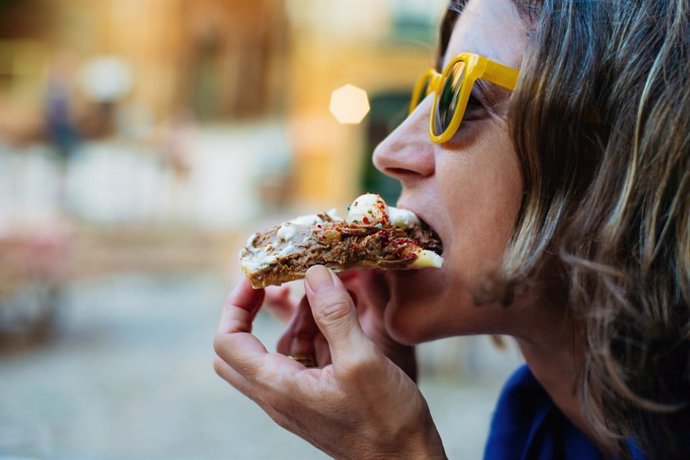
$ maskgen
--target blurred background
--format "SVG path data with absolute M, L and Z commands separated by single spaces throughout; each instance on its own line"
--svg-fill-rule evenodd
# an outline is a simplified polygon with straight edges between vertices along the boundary
M 322 453 L 274 425 L 266 415 L 213 374 L 211 341 L 224 296 L 240 275 L 236 255 L 248 234 L 297 214 L 345 206 L 362 191 L 378 192 L 394 203 L 400 187 L 375 172 L 370 160 L 373 148 L 403 119 L 412 85 L 420 72 L 434 63 L 438 25 L 447 0 L 0 0 L 0 458 L 121 459 L 245 459 L 326 458 Z M 451 458 L 480 458 L 497 391 L 521 359 L 511 343 L 501 351 L 483 337 L 440 341 L 420 347 L 423 388 Z M 256 332 L 271 348 L 280 334 L 281 324 L 263 313 L 258 318 Z

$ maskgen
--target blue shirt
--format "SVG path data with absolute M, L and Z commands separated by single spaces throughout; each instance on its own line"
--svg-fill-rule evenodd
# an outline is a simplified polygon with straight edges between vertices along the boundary
M 605 458 L 588 438 L 560 412 L 544 389 L 535 378 L 527 366 L 522 366 L 508 380 L 501 393 L 492 420 L 484 456 L 484 460 L 551 460 L 555 459 L 572 460 L 604 460 Z M 633 448 L 633 459 L 644 460 L 644 456 Z

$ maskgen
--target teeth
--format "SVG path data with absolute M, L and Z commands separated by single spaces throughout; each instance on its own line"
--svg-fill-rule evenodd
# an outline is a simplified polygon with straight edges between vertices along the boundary
M 443 264 L 443 258 L 437 254 L 431 251 L 427 250 L 421 250 L 417 253 L 417 257 L 413 263 L 408 268 L 441 268 Z

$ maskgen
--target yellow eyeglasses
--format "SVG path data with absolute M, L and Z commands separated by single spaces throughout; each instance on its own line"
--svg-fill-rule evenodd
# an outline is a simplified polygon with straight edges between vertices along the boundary
M 519 71 L 479 55 L 471 53 L 461 53 L 452 59 L 440 74 L 433 69 L 427 70 L 418 80 L 413 91 L 409 109 L 409 115 L 425 97 L 433 91 L 435 94 L 430 114 L 429 129 L 429 136 L 434 143 L 444 143 L 449 141 L 455 134 L 460 126 L 464 115 L 474 82 L 479 78 L 496 84 L 511 91 L 515 89 L 519 75 Z

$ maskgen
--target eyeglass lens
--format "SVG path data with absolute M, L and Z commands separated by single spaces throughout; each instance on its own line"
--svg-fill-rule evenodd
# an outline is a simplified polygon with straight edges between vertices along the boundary
M 452 66 L 442 84 L 436 105 L 436 109 L 433 115 L 433 130 L 435 135 L 440 135 L 448 129 L 458 104 L 464 79 L 465 63 L 460 61 Z

